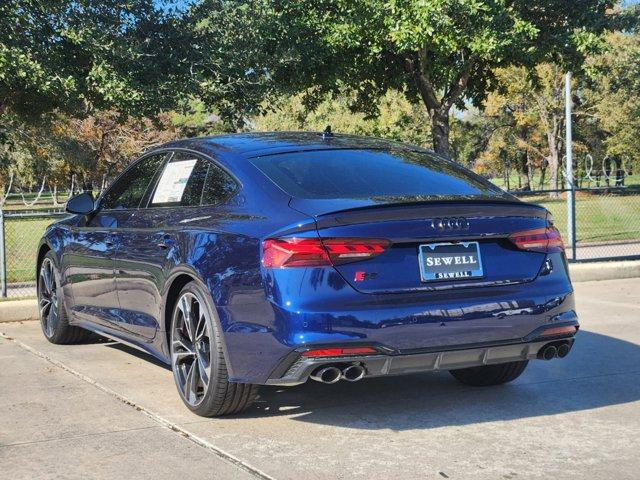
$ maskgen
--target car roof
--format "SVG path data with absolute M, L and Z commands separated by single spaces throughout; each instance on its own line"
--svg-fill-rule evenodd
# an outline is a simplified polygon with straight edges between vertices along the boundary
M 246 158 L 283 153 L 308 150 L 347 149 L 375 149 L 380 150 L 395 149 L 429 151 L 424 148 L 383 139 L 352 135 L 334 134 L 328 136 L 315 132 L 256 132 L 254 133 L 230 134 L 179 140 L 163 145 L 162 148 L 193 148 L 233 154 Z

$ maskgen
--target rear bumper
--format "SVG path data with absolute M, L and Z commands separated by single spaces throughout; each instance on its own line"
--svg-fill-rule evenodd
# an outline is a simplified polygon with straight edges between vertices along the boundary
M 293 277 L 280 282 L 270 277 L 264 280 L 266 297 L 261 297 L 257 289 L 252 302 L 247 302 L 244 294 L 218 310 L 224 334 L 230 379 L 234 382 L 260 384 L 292 384 L 306 381 L 304 374 L 284 379 L 287 371 L 300 356 L 301 349 L 322 346 L 362 345 L 380 347 L 384 353 L 394 357 L 528 343 L 536 341 L 530 334 L 540 328 L 577 320 L 572 289 L 560 254 L 553 254 L 554 271 L 529 283 L 381 295 L 360 293 L 353 290 L 337 272 L 324 269 L 297 269 L 270 271 L 269 275 L 286 274 Z
M 410 354 L 383 354 L 341 357 L 331 357 L 311 358 L 305 357 L 299 352 L 287 358 L 276 372 L 282 372 L 281 377 L 277 374 L 265 383 L 271 385 L 291 386 L 306 382 L 312 373 L 321 367 L 330 365 L 341 366 L 356 364 L 363 366 L 367 377 L 375 377 L 430 372 L 536 359 L 541 349 L 545 346 L 551 344 L 568 343 L 571 347 L 574 342 L 574 335 L 551 338 L 542 338 L 538 337 L 534 340 L 515 343 L 487 345 Z M 569 324 L 577 326 L 577 322 Z

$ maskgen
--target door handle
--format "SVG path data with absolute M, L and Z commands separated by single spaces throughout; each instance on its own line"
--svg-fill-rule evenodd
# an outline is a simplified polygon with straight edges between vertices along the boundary
M 107 240 L 106 239 L 105 244 L 107 248 L 112 248 L 114 246 L 114 242 L 111 240 Z

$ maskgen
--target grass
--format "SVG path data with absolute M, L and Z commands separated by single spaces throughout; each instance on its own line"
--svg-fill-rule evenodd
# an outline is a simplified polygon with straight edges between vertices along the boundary
M 576 238 L 578 242 L 585 243 L 615 242 L 625 240 L 640 239 L 640 195 L 603 195 L 583 194 L 579 191 L 576 200 Z M 562 197 L 556 199 L 543 196 L 528 196 L 521 199 L 525 201 L 538 204 L 545 207 L 552 213 L 555 223 L 565 239 L 567 238 L 567 206 L 566 199 Z
M 7 267 L 7 283 L 30 282 L 35 281 L 36 255 L 39 242 L 47 226 L 57 220 L 57 217 L 37 218 L 26 218 L 22 219 L 10 218 L 5 218 L 6 263 Z

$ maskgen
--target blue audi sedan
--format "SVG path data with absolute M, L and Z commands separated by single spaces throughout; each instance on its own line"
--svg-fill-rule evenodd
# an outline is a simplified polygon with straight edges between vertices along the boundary
M 564 358 L 572 347 L 578 324 L 562 240 L 548 211 L 539 206 L 523 203 L 462 166 L 419 147 L 376 139 L 321 133 L 269 133 L 232 135 L 175 141 L 145 154 L 126 169 L 96 201 L 88 192 L 69 199 L 66 209 L 73 215 L 48 227 L 37 252 L 38 294 L 43 334 L 54 344 L 85 342 L 92 332 L 140 348 L 171 366 L 179 395 L 190 410 L 205 417 L 244 411 L 258 395 L 259 385 L 293 386 L 311 380 L 328 384 L 391 375 L 447 370 L 464 384 L 480 386 L 505 384 L 521 375 L 530 360 Z

